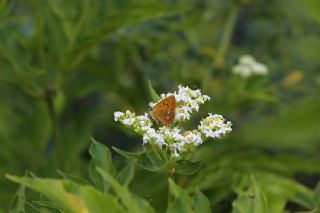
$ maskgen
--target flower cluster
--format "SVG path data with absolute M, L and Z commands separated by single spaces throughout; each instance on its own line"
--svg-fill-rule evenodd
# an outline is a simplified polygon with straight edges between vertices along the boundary
M 200 91 L 201 90 L 193 90 L 188 87 L 184 87 L 180 85 L 178 87 L 178 91 L 173 93 L 161 94 L 161 99 L 165 98 L 169 96 L 174 95 L 177 103 L 175 121 L 182 121 L 189 120 L 190 118 L 190 114 L 195 111 L 199 112 L 199 106 L 200 104 L 204 104 L 205 102 L 210 100 L 210 97 L 206 95 L 202 95 Z M 152 103 L 148 104 L 152 107 L 157 103 Z
M 220 115 L 208 113 L 210 114 L 201 121 L 197 129 L 189 131 L 185 131 L 181 129 L 177 123 L 190 119 L 191 113 L 199 110 L 199 105 L 211 99 L 209 96 L 201 94 L 200 90 L 193 90 L 187 87 L 178 86 L 178 91 L 173 93 L 161 94 L 161 99 L 171 95 L 175 96 L 177 104 L 175 122 L 172 126 L 164 126 L 157 128 L 152 127 L 153 123 L 147 113 L 137 116 L 136 114 L 129 111 L 123 112 L 114 112 L 114 119 L 131 128 L 139 134 L 143 136 L 143 144 L 149 143 L 158 145 L 161 149 L 166 147 L 170 152 L 171 156 L 175 158 L 180 158 L 182 153 L 186 152 L 201 144 L 206 140 L 210 138 L 219 138 L 232 130 L 231 126 L 232 126 L 231 122 L 226 122 L 224 118 Z M 153 106 L 157 103 L 151 103 L 150 106 Z
M 266 65 L 256 61 L 252 56 L 248 55 L 244 55 L 239 58 L 239 63 L 233 67 L 232 72 L 235 74 L 237 74 L 244 78 L 245 78 L 249 77 L 253 75 L 267 75 L 269 71 Z

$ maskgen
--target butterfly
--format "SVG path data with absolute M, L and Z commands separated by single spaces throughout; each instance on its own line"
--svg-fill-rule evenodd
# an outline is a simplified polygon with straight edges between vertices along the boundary
M 173 123 L 175 118 L 176 100 L 174 95 L 172 95 L 165 98 L 159 102 L 149 110 L 149 113 L 152 119 L 156 121 L 157 124 L 168 126 L 172 123 Z

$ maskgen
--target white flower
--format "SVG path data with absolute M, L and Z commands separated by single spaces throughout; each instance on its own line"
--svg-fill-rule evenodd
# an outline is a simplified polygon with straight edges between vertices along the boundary
M 249 77 L 253 75 L 267 75 L 269 71 L 266 65 L 256 61 L 252 56 L 248 55 L 244 55 L 239 58 L 239 63 L 233 67 L 232 72 L 235 74 L 239 75 L 243 78 L 245 78 Z
M 239 64 L 250 65 L 256 63 L 256 60 L 250 55 L 244 54 L 246 55 L 242 55 L 239 59 Z
M 114 120 L 116 121 L 120 120 L 118 119 L 124 115 L 124 113 L 122 112 L 114 112 Z
M 220 115 L 214 114 L 213 116 L 210 112 L 209 115 L 209 116 L 203 119 L 198 127 L 199 131 L 203 133 L 207 138 L 219 138 L 227 133 L 232 131 L 232 127 L 231 129 L 232 123 L 230 122 L 225 122 L 225 119 Z
M 193 145 L 197 146 L 203 143 L 203 141 L 201 137 L 201 132 L 200 132 L 196 130 L 192 131 L 189 131 L 185 132 L 185 142 L 188 144 L 195 144 Z
M 157 128 L 152 127 L 153 123 L 150 118 L 148 112 L 138 116 L 130 111 L 126 111 L 125 113 L 121 112 L 114 112 L 114 118 L 115 120 L 133 129 L 134 131 L 143 136 L 143 145 L 148 143 L 157 145 L 160 148 L 167 147 L 172 158 L 181 158 L 183 153 L 203 143 L 207 138 L 219 138 L 223 135 L 231 131 L 231 122 L 225 122 L 225 119 L 221 115 L 211 114 L 206 118 L 201 121 L 197 129 L 189 131 L 186 131 L 174 125 L 168 126 L 164 126 Z M 173 93 L 161 94 L 162 99 L 171 95 L 175 95 L 176 101 L 176 114 L 175 121 L 183 122 L 190 119 L 192 112 L 199 110 L 199 105 L 204 103 L 210 100 L 210 97 L 202 94 L 200 90 L 193 90 L 188 87 L 178 86 L 178 91 Z M 153 106 L 157 103 L 150 103 L 150 106 Z
M 258 62 L 252 65 L 252 69 L 253 69 L 255 74 L 265 75 L 268 74 L 268 69 L 265 64 L 259 63 Z

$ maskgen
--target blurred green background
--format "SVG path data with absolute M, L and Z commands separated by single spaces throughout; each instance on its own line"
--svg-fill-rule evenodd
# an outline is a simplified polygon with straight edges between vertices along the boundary
M 320 205 L 320 199 L 313 196 L 320 174 L 320 2 L 316 0 L 184 0 L 46 0 L 0 0 L 0 205 L 5 213 L 18 186 L 5 179 L 4 174 L 24 175 L 27 170 L 39 176 L 58 177 L 57 169 L 87 178 L 89 159 L 88 150 L 91 136 L 108 146 L 114 146 L 128 150 L 135 150 L 141 146 L 142 139 L 113 121 L 113 111 L 131 110 L 139 114 L 147 111 L 150 100 L 147 82 L 149 78 L 158 93 L 173 92 L 179 84 L 199 89 L 213 99 L 204 105 L 187 125 L 194 126 L 209 112 L 221 114 L 234 124 L 232 133 L 222 140 L 210 141 L 202 146 L 194 156 L 204 161 L 204 168 L 195 176 L 181 178 L 180 183 L 188 190 L 201 189 L 209 198 L 211 206 L 217 212 L 229 212 L 232 208 L 232 202 L 245 183 L 249 174 L 253 174 L 272 202 L 271 212 L 307 210 Z M 142 196 L 151 197 L 163 193 L 166 178 L 162 178 L 161 174 L 153 174 L 139 170 L 131 189 Z M 266 64 L 270 71 L 268 76 L 255 76 L 245 79 L 233 74 L 231 70 L 238 62 L 238 57 L 249 53 L 258 61 Z M 163 198 L 150 201 L 161 210 L 165 208 Z

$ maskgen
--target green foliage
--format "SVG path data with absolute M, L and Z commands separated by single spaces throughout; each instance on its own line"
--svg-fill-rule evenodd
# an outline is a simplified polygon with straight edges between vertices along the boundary
M 99 143 L 98 143 L 92 139 L 92 143 L 90 147 L 89 152 L 92 158 L 92 160 L 89 169 L 89 173 L 91 180 L 96 184 L 94 185 L 102 191 L 107 192 L 109 188 L 108 184 L 101 176 L 96 170 L 97 167 L 103 168 L 105 170 L 113 174 L 115 173 L 115 169 L 112 163 L 111 152 L 106 147 Z
M 238 197 L 233 203 L 233 213 L 262 213 L 269 212 L 267 199 L 264 193 L 259 185 L 258 185 L 253 176 L 251 176 L 251 181 L 250 186 L 249 186 L 247 191 L 241 192 Z
M 42 1 L 0 0 L 0 192 L 0 212 L 47 212 L 105 212 L 105 208 L 112 212 L 308 212 L 316 213 L 320 210 L 319 100 L 320 77 L 319 69 L 320 31 L 320 4 L 318 0 L 238 0 L 234 1 L 206 0 L 167 1 L 163 0 L 100 0 Z M 227 138 L 202 144 L 191 158 L 177 161 L 166 157 L 157 147 L 141 146 L 142 140 L 116 124 L 113 119 L 113 112 L 130 109 L 138 114 L 148 111 L 148 102 L 160 100 L 158 94 L 173 91 L 178 84 L 199 88 L 213 99 L 186 124 L 184 128 L 194 127 L 201 117 L 210 112 L 221 114 L 232 121 L 234 130 Z M 266 76 L 255 76 L 245 79 L 232 74 L 232 68 L 242 54 L 249 54 L 269 67 L 270 74 Z M 30 173 L 24 177 L 26 170 L 45 178 L 40 178 Z M 89 144 L 92 137 L 99 139 L 104 145 L 94 140 Z M 112 152 L 106 147 L 113 147 Z

